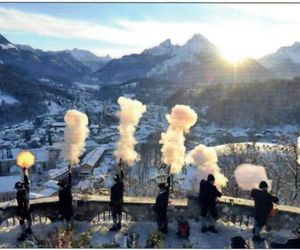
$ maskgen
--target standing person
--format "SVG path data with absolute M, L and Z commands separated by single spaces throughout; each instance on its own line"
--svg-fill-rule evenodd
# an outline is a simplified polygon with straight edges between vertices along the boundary
M 27 234 L 31 235 L 32 233 L 32 228 L 31 230 L 32 224 L 31 215 L 30 211 L 29 194 L 29 184 L 28 173 L 26 168 L 23 168 L 23 170 L 24 182 L 19 182 L 15 183 L 15 187 L 17 190 L 16 198 L 17 200 L 17 217 L 18 217 L 22 232 L 21 236 L 16 240 L 20 241 L 24 241 L 26 238 Z M 27 228 L 26 230 L 25 219 L 27 220 Z
M 73 204 L 72 187 L 72 181 L 71 166 L 69 166 L 68 177 L 67 183 L 65 180 L 60 180 L 57 185 L 59 186 L 58 196 L 59 196 L 58 206 L 61 219 L 66 220 L 67 224 L 67 230 L 68 230 L 72 229 L 70 228 L 72 223 L 73 215 Z
M 218 217 L 218 215 L 216 207 L 216 201 L 217 197 L 221 197 L 222 193 L 218 191 L 215 185 L 214 186 L 215 181 L 215 177 L 211 174 L 209 174 L 207 178 L 207 180 L 202 179 L 200 183 L 199 201 L 200 203 L 201 208 L 202 224 L 201 232 L 204 233 L 207 231 L 214 232 L 212 233 L 216 233 L 218 232 L 215 227 L 216 221 Z M 209 224 L 208 212 L 210 215 L 210 222 Z M 210 224 L 209 226 L 207 225 Z
M 121 229 L 122 217 L 123 196 L 124 192 L 124 187 L 123 178 L 124 180 L 123 163 L 121 158 L 118 165 L 119 165 L 120 170 L 120 174 L 116 174 L 113 179 L 114 179 L 115 183 L 111 188 L 110 203 L 111 213 L 112 211 L 113 223 L 114 223 L 112 228 L 110 228 L 110 231 L 118 231 Z
M 270 245 L 271 248 L 280 249 L 287 249 L 285 248 L 292 249 L 300 249 L 300 225 L 299 223 L 297 231 L 295 233 L 295 238 L 286 240 L 284 243 L 281 243 L 271 242 Z
M 255 206 L 254 204 L 255 210 L 255 224 L 253 232 L 254 233 L 253 238 L 254 241 L 265 241 L 263 240 L 265 239 L 260 236 L 260 232 L 262 228 L 266 223 L 269 215 L 273 208 L 273 203 L 278 203 L 279 199 L 268 192 L 268 186 L 267 182 L 263 181 L 261 181 L 259 185 L 259 189 L 252 189 L 251 192 L 251 196 L 254 200 Z
M 160 189 L 160 193 L 158 195 L 156 199 L 156 202 L 153 208 L 156 213 L 157 217 L 158 230 L 163 233 L 167 234 L 168 232 L 168 226 L 167 213 L 167 209 L 169 201 L 170 180 L 170 176 L 168 176 L 167 181 L 167 183 L 161 183 L 158 185 Z

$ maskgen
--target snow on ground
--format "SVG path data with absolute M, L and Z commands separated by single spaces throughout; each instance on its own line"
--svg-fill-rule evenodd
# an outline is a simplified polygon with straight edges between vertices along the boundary
M 46 106 L 47 104 L 48 110 L 48 114 L 53 115 L 57 114 L 63 111 L 64 109 L 64 108 L 60 106 L 55 102 L 51 101 L 50 103 L 51 103 L 49 107 L 48 102 L 49 101 L 45 101 Z
M 0 91 L 0 104 L 3 102 L 5 102 L 5 104 L 12 104 L 20 102 L 15 98 L 12 96 L 5 94 Z
M 18 48 L 12 44 L 8 43 L 6 44 L 0 44 L 0 47 L 5 50 L 10 49 L 14 49 L 18 50 Z
M 97 85 L 84 84 L 79 82 L 75 82 L 76 85 L 84 90 L 89 89 L 94 90 L 98 90 L 99 88 L 99 86 Z
M 41 78 L 37 80 L 41 81 L 39 82 L 48 83 L 52 81 L 52 80 L 45 78 Z
M 30 192 L 30 199 L 36 199 L 44 197 L 48 197 L 54 195 L 56 192 L 57 194 L 57 189 L 50 188 L 46 188 L 38 192 Z
M 222 222 L 218 222 L 217 227 L 219 234 L 208 233 L 202 234 L 200 230 L 201 228 L 201 221 L 197 222 L 193 220 L 190 220 L 191 232 L 189 239 L 180 239 L 176 236 L 177 228 L 177 222 L 169 223 L 169 233 L 165 236 L 164 243 L 164 248 L 182 248 L 184 244 L 188 244 L 194 248 L 229 248 L 231 237 L 238 236 L 242 236 L 253 246 L 252 242 L 250 240 L 252 236 L 251 229 L 247 228 L 240 228 L 231 224 L 226 224 Z M 114 241 L 119 243 L 122 248 L 126 248 L 126 234 L 134 232 L 139 234 L 138 245 L 139 248 L 145 248 L 147 239 L 150 233 L 156 230 L 157 226 L 155 222 L 146 221 L 132 222 L 124 222 L 120 232 L 109 232 L 109 228 L 112 226 L 112 222 L 108 221 L 95 224 L 91 223 L 75 221 L 75 235 L 78 236 L 88 231 L 92 233 L 91 243 L 94 248 L 98 248 L 102 246 L 102 244 L 110 244 Z M 0 227 L 0 248 L 10 248 L 17 247 L 17 243 L 15 239 L 20 235 L 20 226 L 12 226 L 10 227 Z M 49 232 L 54 232 L 56 228 L 60 228 L 64 225 L 60 222 L 58 222 L 49 224 L 49 220 L 47 224 L 33 224 L 33 231 L 36 238 L 45 238 Z M 265 248 L 264 244 L 259 246 L 259 248 Z
M 68 170 L 68 167 L 66 163 L 66 166 L 61 165 L 63 166 L 60 168 L 50 169 L 46 174 L 46 178 L 53 179 L 54 179 L 60 176 L 61 175 L 65 174 Z

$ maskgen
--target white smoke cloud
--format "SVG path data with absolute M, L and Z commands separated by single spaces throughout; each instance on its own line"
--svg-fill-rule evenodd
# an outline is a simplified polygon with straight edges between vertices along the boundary
M 161 138 L 159 142 L 162 146 L 161 150 L 162 154 L 163 162 L 166 164 L 171 166 L 171 173 L 178 173 L 181 169 L 184 163 L 185 157 L 185 148 L 184 144 L 185 140 L 185 134 L 189 133 L 190 128 L 195 125 L 197 119 L 197 115 L 195 111 L 188 106 L 184 105 L 177 105 L 172 108 L 171 114 L 167 114 L 166 118 L 169 124 L 169 126 L 166 132 L 161 134 Z
M 121 96 L 118 100 L 119 105 L 121 110 L 117 113 L 120 119 L 120 124 L 118 128 L 120 136 L 119 140 L 117 143 L 116 149 L 114 153 L 117 163 L 120 158 L 124 161 L 130 166 L 132 166 L 134 162 L 139 159 L 139 155 L 134 149 L 135 144 L 137 143 L 134 134 L 136 130 L 136 126 L 137 126 L 144 112 L 146 112 L 146 105 L 143 105 L 140 101 L 136 100 L 132 100 Z
M 265 169 L 263 166 L 258 166 L 250 164 L 240 164 L 236 169 L 234 173 L 235 178 L 239 187 L 244 190 L 250 190 L 254 188 L 258 188 L 259 184 L 262 181 L 266 181 L 268 184 L 270 188 L 271 186 L 271 180 L 268 179 L 267 176 Z
M 88 123 L 88 117 L 83 113 L 76 110 L 68 110 L 65 115 L 64 119 L 66 126 L 64 132 L 64 142 L 62 150 L 62 155 L 63 153 L 64 160 L 69 161 L 71 164 L 75 164 L 79 163 L 79 158 L 85 150 L 85 141 L 89 134 Z
M 220 172 L 220 168 L 217 164 L 218 159 L 217 156 L 215 149 L 212 147 L 208 147 L 204 145 L 201 144 L 197 146 L 187 154 L 186 159 L 186 163 L 189 163 L 194 165 L 198 167 L 198 174 L 197 178 L 199 182 L 202 179 L 206 179 L 209 174 L 213 174 L 215 178 L 215 185 L 219 188 L 224 187 L 227 185 L 228 179 Z

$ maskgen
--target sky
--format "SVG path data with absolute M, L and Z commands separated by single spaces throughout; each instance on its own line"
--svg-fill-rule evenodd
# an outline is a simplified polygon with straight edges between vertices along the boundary
M 171 39 L 172 43 L 182 45 L 195 34 L 201 34 L 218 47 L 226 58 L 242 57 L 249 57 L 258 58 L 275 51 L 282 46 L 289 46 L 300 39 L 300 4 L 232 4 L 160 3 L 0 3 L 0 33 L 13 43 L 30 45 L 34 48 L 46 50 L 60 50 L 76 48 L 89 50 L 100 56 L 104 56 L 108 54 L 113 57 L 120 57 L 127 54 L 139 53 L 146 49 L 157 45 L 167 39 Z

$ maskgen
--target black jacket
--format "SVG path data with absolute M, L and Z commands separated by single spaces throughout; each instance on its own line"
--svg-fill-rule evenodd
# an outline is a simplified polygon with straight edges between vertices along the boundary
M 110 205 L 113 206 L 122 205 L 123 203 L 124 185 L 123 181 L 124 179 L 124 174 L 122 170 L 121 171 L 120 176 L 120 180 L 114 184 L 111 188 L 110 201 L 111 201 Z
M 276 203 L 280 200 L 266 191 L 265 191 L 258 189 L 252 189 L 251 192 L 251 196 L 254 200 L 255 206 L 255 211 L 256 215 L 269 215 L 271 211 L 273 208 L 273 203 Z
M 29 210 L 30 209 L 29 200 L 29 182 L 28 177 L 25 173 L 24 175 L 24 184 L 25 188 L 20 191 L 17 191 L 16 200 L 17 198 L 17 215 L 21 217 L 24 217 Z
M 68 178 L 67 184 L 65 188 L 61 189 L 60 188 L 58 192 L 59 200 L 58 204 L 59 206 L 59 210 L 60 214 L 67 215 L 71 215 L 73 214 L 72 201 L 73 203 L 72 188 L 72 178 L 71 173 L 69 173 Z
M 215 206 L 216 204 L 216 198 L 222 196 L 222 193 L 218 191 L 216 187 L 214 185 L 203 179 L 204 180 L 201 180 L 200 184 L 199 199 L 200 205 L 205 206 Z
M 286 242 L 281 244 L 275 243 L 271 243 L 271 248 L 284 248 L 295 249 L 299 249 L 300 247 L 300 238 L 296 238 L 298 239 L 291 239 Z
M 159 193 L 156 199 L 156 204 L 155 202 L 154 208 L 155 212 L 159 214 L 160 213 L 166 213 L 169 201 L 169 197 L 170 181 L 170 177 L 168 177 L 167 181 L 166 190 L 162 192 Z

